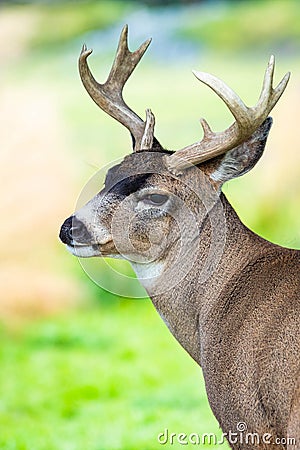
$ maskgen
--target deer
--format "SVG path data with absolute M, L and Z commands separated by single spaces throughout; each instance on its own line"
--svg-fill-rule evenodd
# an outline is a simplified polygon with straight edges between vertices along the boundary
M 210 407 L 226 437 L 237 429 L 237 424 L 243 423 L 247 433 L 254 433 L 259 438 L 250 442 L 242 439 L 227 441 L 233 450 L 264 450 L 300 449 L 300 251 L 273 244 L 253 232 L 242 222 L 222 191 L 222 184 L 246 173 L 256 165 L 263 153 L 272 122 L 269 114 L 285 90 L 290 74 L 286 74 L 277 86 L 272 87 L 275 63 L 272 55 L 267 66 L 259 99 L 255 107 L 248 107 L 232 89 L 215 76 L 204 72 L 194 71 L 196 78 L 214 91 L 224 102 L 234 117 L 234 123 L 222 132 L 214 132 L 204 118 L 200 120 L 203 130 L 203 139 L 176 151 L 168 150 L 161 146 L 154 134 L 155 116 L 148 108 L 144 120 L 125 103 L 122 93 L 125 84 L 152 41 L 148 40 L 132 53 L 128 46 L 128 26 L 122 30 L 114 61 L 106 82 L 101 84 L 96 81 L 89 68 L 87 59 L 92 52 L 84 44 L 79 59 L 79 71 L 84 87 L 92 99 L 100 108 L 127 128 L 131 134 L 133 151 L 120 162 L 108 170 L 103 188 L 87 203 L 66 220 L 61 227 L 60 238 L 70 252 L 77 257 L 102 257 L 123 258 L 129 261 L 159 314 L 177 341 L 202 369 Z

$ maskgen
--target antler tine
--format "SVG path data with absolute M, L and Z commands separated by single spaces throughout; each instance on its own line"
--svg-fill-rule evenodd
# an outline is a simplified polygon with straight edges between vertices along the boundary
M 257 105 L 261 104 L 264 100 L 264 99 L 269 98 L 270 95 L 272 95 L 273 85 L 273 81 L 275 65 L 275 60 L 274 55 L 271 55 L 271 56 L 266 69 L 265 72 L 262 89 L 261 92 Z
M 79 59 L 79 70 L 82 82 L 85 88 L 93 100 L 100 108 L 122 124 L 130 131 L 133 139 L 134 151 L 139 151 L 141 148 L 145 127 L 145 123 L 123 100 L 122 92 L 125 84 L 146 51 L 152 39 L 149 39 L 145 42 L 135 51 L 131 52 L 128 47 L 128 26 L 124 25 L 120 37 L 116 55 L 106 82 L 103 84 L 98 83 L 93 76 L 88 66 L 87 59 L 92 52 L 84 44 Z
M 106 83 L 109 85 L 112 83 L 116 82 L 121 85 L 122 90 L 126 82 L 145 53 L 152 40 L 151 38 L 147 40 L 134 52 L 130 52 L 128 45 L 128 25 L 125 25 L 122 29 L 116 54 L 111 70 Z
M 280 82 L 274 90 L 273 85 L 273 80 L 275 65 L 275 59 L 273 55 L 271 55 L 269 62 L 266 69 L 261 93 L 259 99 L 255 108 L 256 112 L 263 110 L 266 108 L 270 108 L 270 110 L 273 108 L 283 93 L 289 80 L 290 76 L 290 72 L 287 73 Z
M 141 144 L 141 149 L 146 150 L 151 150 L 153 146 L 154 129 L 155 123 L 155 118 L 151 110 L 147 108 L 146 113 L 146 123 L 144 132 Z
M 223 81 L 211 74 L 203 72 L 193 71 L 193 73 L 197 79 L 208 86 L 222 99 L 237 121 L 243 123 L 247 114 L 248 110 L 247 106 L 243 102 L 237 94 L 227 85 Z
M 237 94 L 222 81 L 210 74 L 203 72 L 193 72 L 196 77 L 202 82 L 211 88 L 224 102 L 232 113 L 236 120 L 229 128 L 222 132 L 212 132 L 207 122 L 201 118 L 201 124 L 204 132 L 204 136 L 202 140 L 175 152 L 174 154 L 167 158 L 167 164 L 170 170 L 174 171 L 186 168 L 191 164 L 198 164 L 205 161 L 225 153 L 248 139 L 260 125 L 264 122 L 284 91 L 291 73 L 287 73 L 275 89 L 272 88 L 275 61 L 272 55 L 265 72 L 262 90 L 257 104 L 251 108 L 247 107 Z

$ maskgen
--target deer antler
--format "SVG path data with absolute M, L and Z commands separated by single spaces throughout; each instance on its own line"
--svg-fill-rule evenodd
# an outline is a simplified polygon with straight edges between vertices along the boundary
M 146 40 L 135 52 L 130 52 L 128 48 L 128 26 L 125 25 L 121 33 L 115 58 L 110 72 L 106 82 L 103 84 L 98 83 L 94 78 L 87 63 L 87 58 L 93 52 L 84 45 L 79 58 L 79 72 L 84 86 L 91 97 L 100 108 L 122 124 L 129 130 L 132 136 L 134 151 L 145 150 L 150 150 L 154 140 L 155 147 L 160 144 L 153 138 L 154 128 L 154 116 L 149 110 L 147 114 L 146 124 L 134 111 L 133 112 L 123 100 L 122 92 L 125 84 L 146 51 L 152 39 Z
M 287 73 L 275 89 L 272 88 L 274 69 L 274 56 L 271 57 L 266 70 L 262 90 L 258 102 L 254 107 L 250 108 L 246 106 L 237 94 L 222 81 L 210 74 L 203 72 L 193 72 L 196 77 L 208 86 L 224 101 L 236 120 L 229 128 L 222 132 L 213 132 L 204 118 L 200 119 L 204 134 L 202 140 L 177 151 L 166 159 L 169 169 L 174 170 L 183 169 L 187 167 L 191 164 L 197 164 L 213 158 L 226 152 L 239 145 L 249 138 L 258 127 L 264 122 L 284 91 L 291 73 Z

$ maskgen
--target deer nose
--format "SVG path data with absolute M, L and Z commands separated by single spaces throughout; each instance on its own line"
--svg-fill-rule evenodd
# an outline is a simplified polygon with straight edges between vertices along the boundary
M 76 216 L 72 216 L 67 218 L 61 227 L 59 236 L 62 242 L 69 245 L 73 245 L 77 243 L 83 244 L 87 242 L 87 244 L 91 242 L 91 236 L 89 232 L 83 222 L 76 218 Z

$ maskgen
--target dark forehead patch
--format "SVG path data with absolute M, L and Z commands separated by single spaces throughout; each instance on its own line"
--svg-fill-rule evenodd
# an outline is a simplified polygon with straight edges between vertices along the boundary
M 105 182 L 105 190 L 115 194 L 119 197 L 124 197 L 129 195 L 144 187 L 147 180 L 151 174 L 147 173 L 149 174 L 144 174 L 131 176 L 127 177 L 122 180 L 118 181 L 115 183 L 110 183 L 108 186 Z
M 144 187 L 149 177 L 153 174 L 163 174 L 167 175 L 167 171 L 162 156 L 169 152 L 139 152 L 141 153 L 136 153 L 126 156 L 121 163 L 113 167 L 108 171 L 105 182 L 105 190 L 108 192 L 112 192 L 119 196 L 127 196 L 141 188 Z

